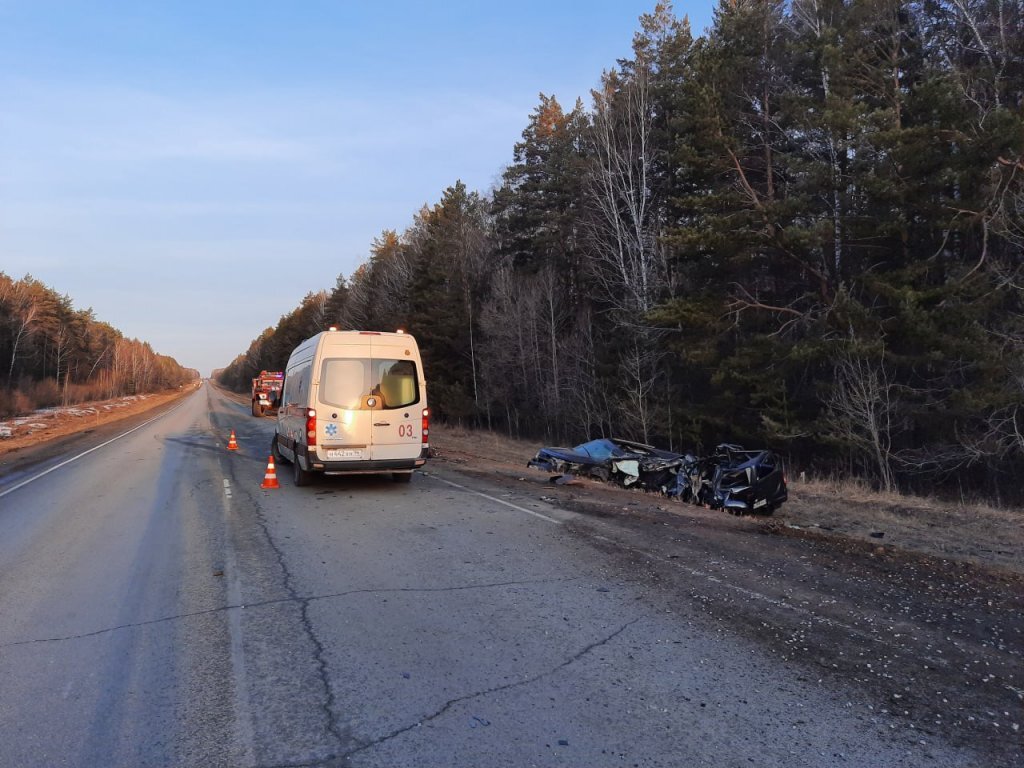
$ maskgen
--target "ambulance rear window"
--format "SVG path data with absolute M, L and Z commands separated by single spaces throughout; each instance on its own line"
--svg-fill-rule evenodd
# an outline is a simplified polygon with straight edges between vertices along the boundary
M 368 391 L 368 361 L 361 359 L 328 359 L 323 362 L 320 380 L 319 400 L 324 403 L 347 409 L 360 409 L 362 398 Z
M 384 408 L 400 408 L 407 407 L 417 402 L 418 398 L 418 387 L 415 364 L 409 360 L 387 360 L 375 359 L 373 363 L 374 367 L 374 387 L 380 394 Z
M 376 408 L 392 409 L 408 407 L 419 401 L 419 385 L 414 361 L 391 359 L 338 358 L 324 360 L 320 378 L 319 399 L 322 403 L 352 410 L 367 408 L 367 398 L 372 398 Z

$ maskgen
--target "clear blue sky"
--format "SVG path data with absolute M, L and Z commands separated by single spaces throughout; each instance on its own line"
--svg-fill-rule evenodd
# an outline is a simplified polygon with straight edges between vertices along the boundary
M 182 2 L 0 1 L 0 270 L 15 278 L 33 276 L 121 330 L 205 374 L 230 362 L 254 337 L 296 306 L 307 292 L 327 288 L 366 260 L 371 240 L 384 229 L 405 230 L 419 206 L 437 201 L 444 189 L 460 178 L 473 189 L 489 191 L 507 163 L 541 91 L 569 106 L 597 85 L 601 72 L 628 54 L 639 16 L 653 9 L 654 0 L 471 2 Z M 696 34 L 710 21 L 711 1 L 676 2 L 676 13 L 689 15 Z

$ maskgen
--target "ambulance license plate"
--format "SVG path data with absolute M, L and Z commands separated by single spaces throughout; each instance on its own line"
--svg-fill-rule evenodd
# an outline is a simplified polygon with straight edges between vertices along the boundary
M 363 456 L 363 451 L 358 449 L 330 449 L 326 451 L 328 460 L 341 459 L 361 459 Z

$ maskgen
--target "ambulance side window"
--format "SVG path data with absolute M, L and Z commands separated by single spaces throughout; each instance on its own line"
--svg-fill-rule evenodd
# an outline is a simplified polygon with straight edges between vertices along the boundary
M 309 373 L 311 369 L 311 361 L 297 366 L 287 372 L 284 388 L 283 400 L 285 405 L 302 405 L 306 403 L 308 393 Z

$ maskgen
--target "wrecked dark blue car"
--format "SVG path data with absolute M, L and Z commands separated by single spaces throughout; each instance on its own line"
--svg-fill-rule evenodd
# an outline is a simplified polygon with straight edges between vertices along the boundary
M 563 482 L 568 474 L 613 481 L 625 487 L 638 487 L 715 509 L 724 509 L 735 514 L 748 513 L 770 515 L 789 497 L 781 460 L 772 452 L 765 450 L 750 451 L 733 444 L 720 444 L 710 456 L 701 457 L 662 450 L 640 443 L 616 438 L 592 440 L 572 448 L 542 448 L 527 466 L 558 474 L 554 482 Z

